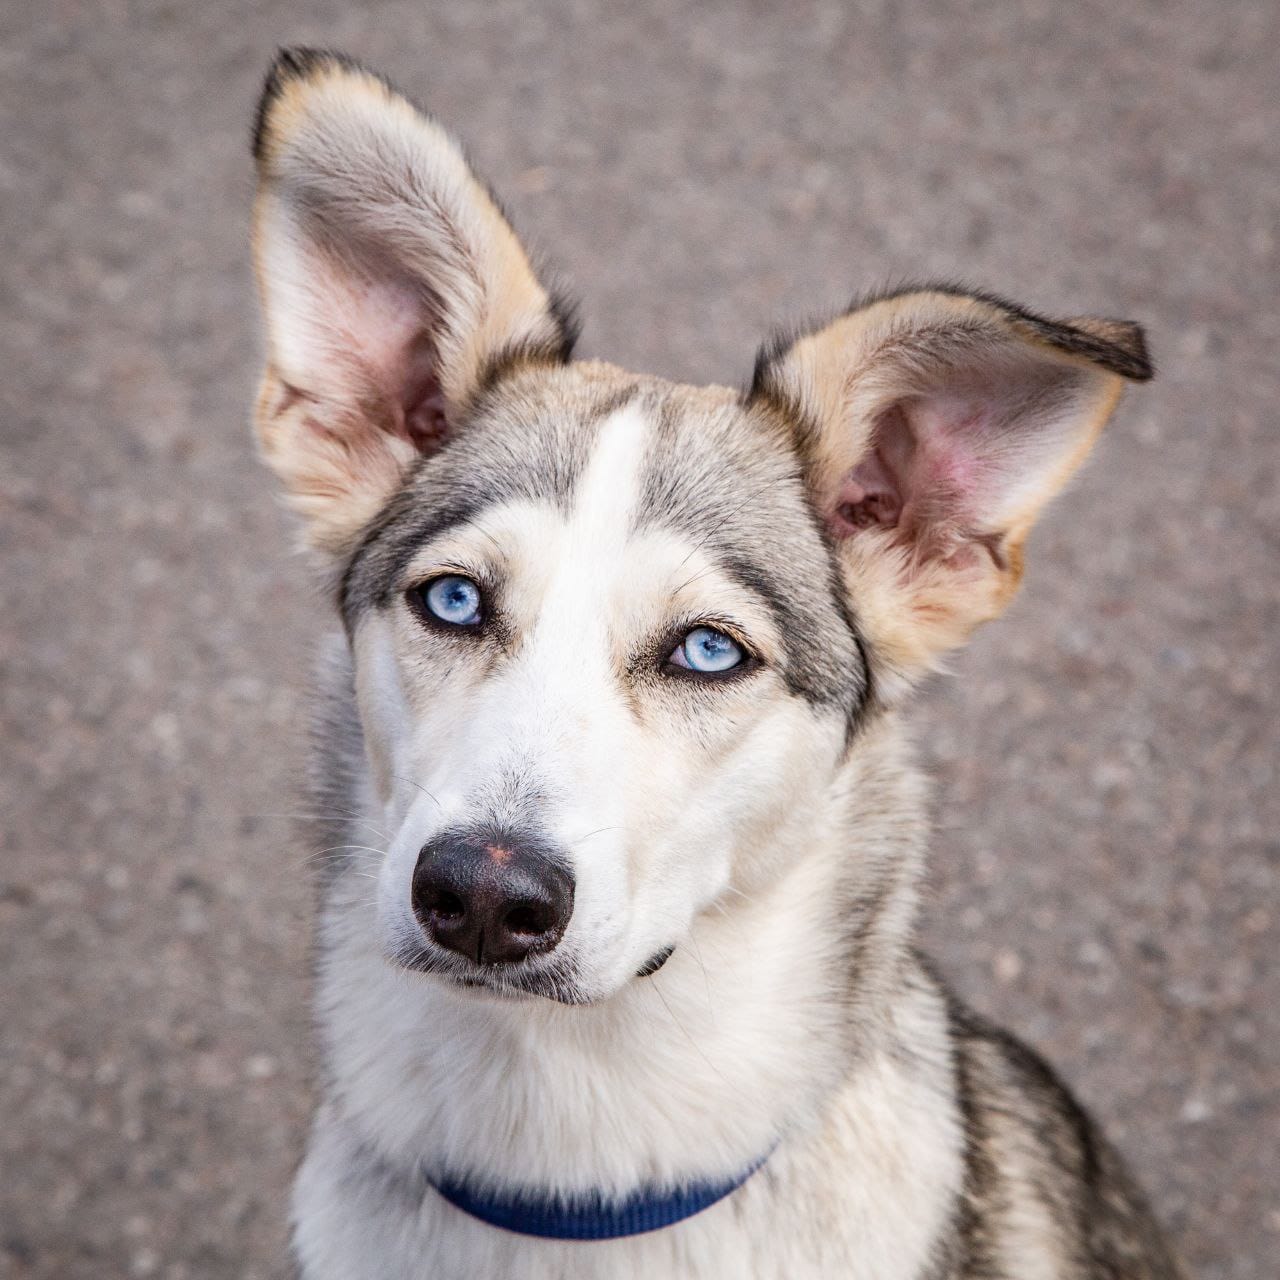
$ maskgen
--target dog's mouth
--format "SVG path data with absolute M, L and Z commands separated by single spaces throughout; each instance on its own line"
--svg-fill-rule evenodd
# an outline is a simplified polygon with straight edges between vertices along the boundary
M 477 996 L 508 1000 L 523 1000 L 542 998 L 569 1005 L 588 1003 L 591 999 L 581 988 L 575 965 L 569 959 L 553 956 L 529 963 L 478 965 L 431 947 L 405 943 L 387 957 L 397 967 L 442 979 L 455 988 Z
M 471 966 L 422 947 L 400 949 L 390 958 L 398 967 L 444 979 L 454 987 L 479 996 L 511 1001 L 541 998 L 568 1005 L 592 1004 L 593 997 L 582 989 L 573 964 L 554 957 L 535 969 L 522 964 L 515 965 Z M 675 946 L 667 946 L 658 951 L 635 972 L 636 979 L 649 978 L 663 967 L 674 952 Z
M 560 985 L 546 987 L 536 982 L 518 983 L 506 978 L 498 979 L 479 977 L 448 976 L 447 980 L 454 986 L 481 997 L 491 997 L 499 1001 L 526 1001 L 544 998 L 567 1004 L 586 1003 L 585 998 L 576 996 L 570 989 Z

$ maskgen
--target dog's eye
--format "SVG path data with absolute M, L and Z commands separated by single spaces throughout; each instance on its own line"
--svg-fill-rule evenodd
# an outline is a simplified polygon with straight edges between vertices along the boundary
M 715 675 L 729 672 L 743 663 L 745 655 L 741 647 L 728 635 L 711 627 L 699 627 L 690 631 L 669 657 L 669 661 L 676 666 L 702 674 Z
M 479 586 L 469 578 L 459 575 L 445 575 L 432 580 L 415 589 L 424 608 L 435 618 L 449 625 L 460 627 L 475 627 L 482 621 L 482 598 Z

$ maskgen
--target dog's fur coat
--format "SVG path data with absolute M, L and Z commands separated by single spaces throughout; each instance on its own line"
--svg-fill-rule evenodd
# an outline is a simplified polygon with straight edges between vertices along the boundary
M 570 359 L 574 328 L 450 137 L 377 78 L 337 55 L 294 50 L 277 58 L 257 118 L 255 256 L 266 318 L 267 362 L 256 415 L 260 439 L 329 575 L 346 630 L 325 666 L 314 766 L 314 852 L 325 861 L 317 964 L 324 1093 L 294 1198 L 295 1250 L 306 1280 L 827 1277 L 861 1280 L 1165 1278 L 1177 1270 L 1117 1157 L 1043 1062 L 958 1004 L 913 947 L 927 799 L 898 719 L 907 689 L 1016 590 L 1030 524 L 1087 453 L 1128 379 L 1150 376 L 1140 331 L 1117 321 L 1051 322 L 989 296 L 931 287 L 871 299 L 828 324 L 764 349 L 748 392 L 688 388 Z M 480 964 L 434 943 L 409 902 L 419 849 L 458 824 L 540 836 L 575 879 L 573 914 L 558 946 L 514 964 Z M 729 1198 L 685 1222 L 645 1235 L 593 1244 L 527 1239 L 478 1222 L 442 1200 L 426 1179 L 444 1172 L 480 1187 L 568 1195 L 729 1177 L 771 1150 L 765 1165 Z M 462 635 L 423 613 L 421 584 L 461 574 L 485 591 L 485 625 Z M 696 678 L 679 657 L 699 626 L 725 632 L 746 656 L 727 679 Z

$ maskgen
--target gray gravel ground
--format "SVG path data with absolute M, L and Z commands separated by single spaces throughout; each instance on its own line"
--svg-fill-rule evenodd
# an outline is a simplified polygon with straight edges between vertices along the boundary
M 331 43 L 382 67 L 458 129 L 529 235 L 576 285 L 587 315 L 585 350 L 678 378 L 740 380 L 771 323 L 841 302 L 857 289 L 906 276 L 965 277 L 1054 312 L 1129 315 L 1148 323 L 1163 374 L 1128 400 L 1098 458 L 1033 540 L 1025 594 L 920 701 L 920 739 L 941 783 L 929 941 L 973 1000 L 1043 1046 L 1126 1148 L 1200 1277 L 1269 1280 L 1280 1256 L 1280 1012 L 1276 741 L 1280 291 L 1280 7 L 1265 0 L 946 4 L 486 3 L 7 1 L 0 10 L 0 229 L 3 578 L 0 920 L 0 1274 L 27 1277 L 264 1277 L 284 1274 L 282 1203 L 308 1110 L 307 871 L 287 835 L 306 654 L 321 615 L 245 429 L 257 344 L 247 268 L 248 115 L 273 45 Z

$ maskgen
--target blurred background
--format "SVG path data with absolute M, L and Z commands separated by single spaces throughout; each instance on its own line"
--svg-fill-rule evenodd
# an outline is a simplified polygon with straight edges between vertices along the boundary
M 277 43 L 338 46 L 382 70 L 457 130 L 525 233 L 583 301 L 585 352 L 679 379 L 743 382 L 767 330 L 904 277 L 963 278 L 1052 313 L 1132 316 L 1148 326 L 1161 377 L 1130 394 L 1092 464 L 1032 540 L 1025 593 L 919 701 L 919 742 L 938 779 L 935 869 L 926 938 L 965 994 L 1044 1050 L 1118 1139 L 1201 1278 L 1265 1280 L 1280 1257 L 1280 792 L 1276 776 L 1280 531 L 1280 255 L 1280 7 L 1268 0 L 940 4 L 760 3 L 252 0 L 9 0 L 0 7 L 0 290 L 2 756 L 0 762 L 0 1276 L 256 1278 L 284 1276 L 284 1198 L 309 1111 L 308 872 L 290 837 L 309 650 L 328 620 L 249 440 L 258 341 L 248 261 L 249 123 L 260 80 Z

